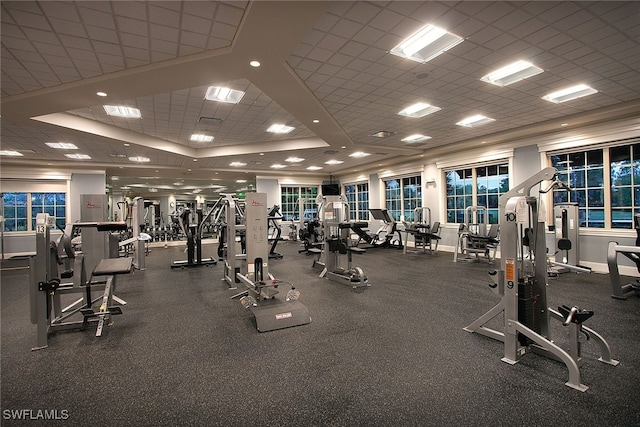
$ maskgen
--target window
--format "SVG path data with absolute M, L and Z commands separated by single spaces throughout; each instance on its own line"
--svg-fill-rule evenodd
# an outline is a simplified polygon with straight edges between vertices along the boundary
M 349 205 L 349 220 L 369 221 L 369 198 L 368 183 L 363 183 L 361 184 L 349 184 L 345 185 L 345 196 Z
M 317 217 L 317 206 L 315 201 L 318 194 L 318 187 L 313 187 L 281 186 L 281 213 L 284 221 L 300 220 L 299 203 L 299 199 L 304 199 L 303 212 L 303 220 L 309 220 Z
M 399 221 L 403 220 L 408 221 L 414 221 L 414 209 L 422 206 L 421 176 L 413 176 L 409 177 L 389 179 L 384 181 L 385 187 L 385 205 L 390 215 L 394 220 Z
M 558 177 L 570 186 L 572 190 L 554 189 L 553 204 L 572 202 L 578 203 L 580 227 L 593 228 L 632 229 L 634 215 L 640 214 L 640 143 L 636 143 L 575 152 L 549 155 L 552 166 L 559 170 Z
M 28 221 L 27 214 L 28 210 L 27 205 L 27 193 L 17 193 L 12 192 L 8 193 L 3 193 L 4 214 L 4 231 L 8 232 L 15 231 L 28 231 Z
M 564 189 L 554 189 L 553 196 L 553 204 L 566 203 L 578 203 L 580 227 L 605 228 L 604 174 L 603 149 L 551 156 L 552 165 L 558 169 L 558 178 L 569 185 L 572 191 L 568 191 Z
M 494 224 L 499 223 L 498 212 L 498 200 L 500 196 L 509 190 L 508 164 L 499 164 L 452 170 L 445 172 L 446 184 L 446 195 L 447 223 L 464 223 L 465 209 L 470 206 L 484 206 L 488 215 L 487 223 Z M 481 216 L 476 219 L 481 222 L 486 221 L 482 216 L 483 211 L 478 211 Z
M 22 192 L 6 192 L 2 194 L 4 210 L 4 231 L 8 232 L 15 231 L 31 231 L 35 230 L 35 224 L 37 213 L 47 213 L 54 218 L 57 226 L 64 228 L 66 221 L 66 193 L 58 193 L 36 192 L 32 193 Z

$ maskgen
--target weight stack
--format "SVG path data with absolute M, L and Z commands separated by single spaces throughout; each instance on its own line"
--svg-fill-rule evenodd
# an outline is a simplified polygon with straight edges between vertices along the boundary
M 534 281 L 529 281 L 527 282 L 520 282 L 518 285 L 518 321 L 537 333 L 540 333 L 540 321 L 538 311 L 536 308 L 537 303 L 535 294 L 534 293 Z M 521 345 L 526 346 L 532 343 L 532 341 L 524 335 L 518 333 L 518 340 Z

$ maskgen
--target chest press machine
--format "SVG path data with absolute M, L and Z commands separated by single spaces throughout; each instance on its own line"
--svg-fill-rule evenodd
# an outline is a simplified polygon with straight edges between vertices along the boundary
M 593 315 L 592 311 L 568 305 L 561 305 L 557 311 L 548 307 L 546 293 L 546 251 L 544 225 L 545 218 L 543 201 L 529 195 L 532 188 L 544 180 L 550 181 L 556 179 L 557 169 L 549 167 L 534 175 L 499 198 L 499 216 L 501 235 L 501 269 L 489 273 L 495 283 L 489 286 L 501 297 L 500 302 L 486 313 L 463 330 L 484 335 L 504 343 L 504 363 L 515 364 L 527 353 L 534 352 L 563 362 L 569 370 L 569 379 L 565 385 L 583 392 L 589 388 L 582 383 L 579 368 L 582 363 L 581 345 L 590 339 L 598 345 L 601 353 L 599 361 L 615 366 L 620 362 L 612 358 L 609 346 L 602 336 L 582 324 Z M 567 342 L 564 349 L 550 338 L 549 319 L 559 320 L 566 328 Z M 496 330 L 487 326 L 488 322 L 502 314 L 502 329 Z
M 50 229 L 53 218 L 42 212 L 36 216 L 36 255 L 30 258 L 30 308 L 31 322 L 37 326 L 36 344 L 31 350 L 38 350 L 48 347 L 48 333 L 74 329 L 86 329 L 90 323 L 97 323 L 96 337 L 102 336 L 104 326 L 112 323 L 112 316 L 122 314 L 121 307 L 113 305 L 114 300 L 122 305 L 127 304 L 115 295 L 117 275 L 131 273 L 133 269 L 133 258 L 114 258 L 102 259 L 93 270 L 88 280 L 86 279 L 85 256 L 81 253 L 74 253 L 71 248 L 70 238 L 73 234 L 72 228 L 92 228 L 102 232 L 126 230 L 126 222 L 81 222 L 69 224 L 58 245 L 50 241 Z M 73 259 L 74 268 L 58 275 L 59 251 L 63 249 L 68 257 Z M 72 304 L 63 309 L 61 297 L 67 294 L 79 294 L 83 296 Z M 72 319 L 75 314 L 82 314 L 82 320 Z M 63 284 L 62 280 L 70 278 L 72 282 Z M 101 303 L 97 309 L 93 307 L 97 302 Z M 94 298 L 95 291 L 102 294 Z M 101 280 L 93 280 L 97 277 L 105 278 Z

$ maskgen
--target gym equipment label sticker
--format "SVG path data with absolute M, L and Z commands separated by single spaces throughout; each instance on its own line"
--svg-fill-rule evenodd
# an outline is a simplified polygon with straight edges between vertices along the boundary
M 508 282 L 512 282 L 512 285 L 515 280 L 515 259 L 513 258 L 506 258 L 505 263 L 505 277 L 507 281 Z
M 287 312 L 285 313 L 280 313 L 275 315 L 276 320 L 280 320 L 290 318 L 292 317 L 292 313 L 291 312 Z

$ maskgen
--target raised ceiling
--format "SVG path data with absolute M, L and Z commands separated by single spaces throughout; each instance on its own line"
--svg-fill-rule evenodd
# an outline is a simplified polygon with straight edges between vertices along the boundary
M 640 114 L 640 2 L 558 2 L 310 1 L 295 2 L 129 1 L 2 1 L 2 150 L 20 150 L 22 157 L 1 157 L 3 167 L 106 170 L 113 192 L 130 185 L 132 193 L 147 196 L 151 187 L 161 193 L 187 193 L 199 188 L 206 195 L 245 188 L 258 176 L 323 178 L 414 161 L 418 155 L 429 156 L 466 149 L 485 141 L 490 144 L 551 131 L 566 123 L 568 128 Z M 427 63 L 416 63 L 387 52 L 426 23 L 432 23 L 464 38 L 462 43 Z M 496 68 L 519 59 L 527 59 L 545 72 L 507 87 L 492 86 L 478 79 Z M 540 97 L 578 82 L 597 88 L 597 94 L 562 104 L 549 103 Z M 237 105 L 207 101 L 203 98 L 210 85 L 222 85 L 247 92 Z M 436 113 L 416 120 L 396 113 L 419 100 L 443 108 Z M 141 119 L 112 118 L 104 113 L 104 104 L 133 106 L 141 110 Z M 44 142 L 72 142 L 92 160 L 69 160 L 63 151 L 50 148 Z M 473 130 L 454 125 L 463 118 L 481 113 L 496 121 Z M 265 131 L 273 122 L 295 127 L 294 132 L 279 136 Z M 400 139 L 418 132 L 432 137 L 423 143 L 407 144 Z M 215 137 L 211 143 L 194 143 L 188 138 L 195 132 Z M 150 160 L 142 165 L 127 160 L 136 155 Z M 348 156 L 358 150 L 370 154 L 362 159 Z M 300 162 L 286 162 L 290 156 L 305 158 Z M 384 138 L 371 136 L 381 131 L 391 134 Z M 262 64 L 256 69 L 248 64 L 254 59 Z M 344 162 L 336 165 L 325 164 L 330 159 Z M 229 166 L 234 161 L 247 164 L 240 167 Z M 306 169 L 311 166 L 323 167 L 315 172 Z

